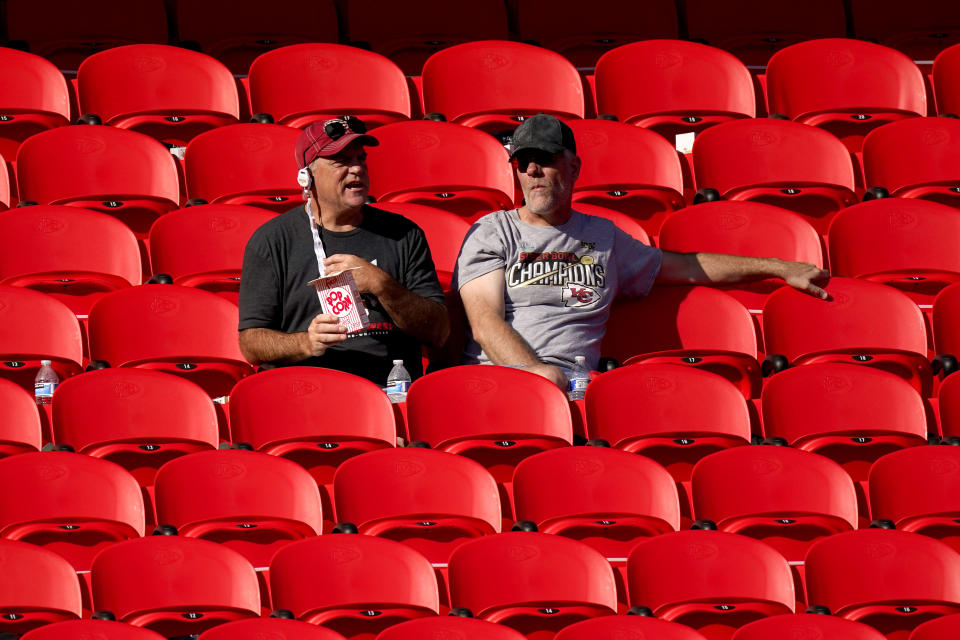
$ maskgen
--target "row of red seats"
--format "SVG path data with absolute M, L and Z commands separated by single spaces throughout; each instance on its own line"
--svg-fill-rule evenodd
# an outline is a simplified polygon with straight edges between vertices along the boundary
M 460 8 L 435 0 L 417 0 L 400 6 L 385 0 L 326 0 L 322 2 L 282 0 L 268 12 L 252 0 L 150 0 L 136 10 L 117 0 L 91 0 L 82 9 L 62 1 L 42 12 L 27 0 L 8 0 L 4 18 L 9 38 L 71 70 L 88 54 L 121 44 L 181 42 L 218 57 L 235 71 L 242 72 L 256 55 L 287 44 L 314 41 L 355 43 L 389 56 L 406 69 L 417 69 L 429 55 L 449 45 L 470 40 L 514 38 L 540 44 L 563 54 L 579 66 L 592 66 L 603 52 L 623 43 L 644 39 L 685 37 L 729 50 L 750 64 L 764 64 L 772 53 L 792 43 L 817 37 L 852 36 L 897 47 L 916 59 L 931 60 L 937 51 L 959 40 L 960 24 L 949 6 L 935 0 L 923 0 L 908 9 L 896 1 L 822 0 L 787 9 L 751 0 L 739 0 L 719 6 L 706 0 L 658 0 L 640 4 L 617 0 L 606 0 L 590 7 L 575 1 L 545 3 L 541 0 L 483 0 Z
M 545 638 L 580 620 L 614 615 L 618 612 L 616 572 L 601 555 L 583 543 L 548 534 L 517 532 L 491 535 L 465 543 L 450 556 L 448 585 L 438 586 L 433 567 L 421 554 L 395 541 L 363 535 L 320 536 L 288 544 L 273 557 L 269 570 L 270 604 L 303 621 L 332 629 L 349 638 L 368 638 L 401 621 L 438 615 L 444 591 L 453 609 L 518 630 L 529 638 Z M 960 554 L 940 542 L 911 533 L 870 529 L 837 534 L 816 542 L 806 554 L 806 593 L 797 593 L 788 561 L 764 542 L 717 531 L 669 532 L 636 545 L 626 562 L 625 582 L 632 611 L 691 626 L 710 639 L 730 638 L 738 628 L 765 617 L 794 613 L 798 599 L 824 607 L 840 618 L 862 622 L 893 638 L 903 638 L 920 623 L 960 611 Z M 239 553 L 212 542 L 172 536 L 156 536 L 116 543 L 97 554 L 91 571 L 92 605 L 124 622 L 172 637 L 198 633 L 227 622 L 258 617 L 268 602 L 262 600 L 255 570 Z M 0 600 L 12 614 L 0 621 L 0 630 L 19 631 L 81 616 L 81 588 L 71 566 L 54 553 L 18 542 L 0 541 L 0 552 L 11 577 L 29 574 L 29 592 L 22 591 L 27 580 L 8 579 Z

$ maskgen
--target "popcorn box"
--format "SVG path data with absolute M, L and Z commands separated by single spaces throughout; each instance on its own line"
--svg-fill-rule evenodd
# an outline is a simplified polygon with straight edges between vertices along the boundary
M 340 324 L 347 327 L 348 332 L 355 332 L 365 329 L 369 324 L 369 319 L 350 269 L 339 273 L 319 278 L 307 284 L 315 287 L 324 313 L 336 316 Z

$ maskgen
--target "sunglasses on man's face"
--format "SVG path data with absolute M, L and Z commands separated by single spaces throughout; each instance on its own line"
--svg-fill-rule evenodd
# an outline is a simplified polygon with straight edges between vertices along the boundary
M 551 165 L 558 159 L 562 152 L 551 153 L 540 149 L 531 149 L 518 152 L 513 158 L 511 162 L 520 172 L 526 172 L 531 162 L 542 167 Z
M 345 116 L 329 120 L 324 123 L 324 132 L 333 142 L 344 136 L 348 131 L 359 134 L 363 134 L 367 131 L 365 123 L 355 116 Z

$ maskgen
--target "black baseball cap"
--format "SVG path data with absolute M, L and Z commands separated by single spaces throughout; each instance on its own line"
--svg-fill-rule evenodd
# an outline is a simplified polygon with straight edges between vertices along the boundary
M 570 127 L 556 117 L 546 114 L 539 114 L 526 119 L 513 133 L 512 142 L 514 149 L 510 157 L 511 161 L 520 151 L 532 149 L 542 150 L 551 153 L 557 153 L 565 149 L 567 149 L 576 154 L 576 145 L 573 132 Z

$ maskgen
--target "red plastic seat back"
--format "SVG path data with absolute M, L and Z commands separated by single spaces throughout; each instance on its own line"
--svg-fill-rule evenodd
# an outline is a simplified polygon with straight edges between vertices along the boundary
M 260 640 L 267 637 L 273 640 L 343 640 L 344 636 L 330 629 L 299 621 L 275 618 L 261 618 L 235 621 L 212 628 L 201 635 L 204 640 Z
M 960 630 L 960 614 L 954 614 L 933 619 L 918 626 L 910 635 L 909 640 L 950 640 L 956 637 Z
M 5 418 L 0 429 L 0 456 L 5 456 L 40 450 L 42 443 L 40 418 L 34 396 L 16 384 L 0 377 L 0 404 Z
M 548 534 L 511 532 L 482 538 L 465 544 L 455 551 L 449 562 L 451 606 L 469 608 L 478 618 L 501 622 L 514 609 L 560 608 L 560 615 L 565 614 L 563 607 L 580 607 L 591 612 L 586 617 L 609 615 L 616 612 L 616 592 L 613 571 L 601 554 L 580 542 Z
M 116 48 L 98 53 L 84 60 L 76 76 L 81 114 L 97 114 L 104 124 L 138 131 L 165 141 L 182 145 L 196 134 L 213 127 L 238 123 L 239 103 L 236 80 L 222 63 L 207 55 L 174 46 L 138 44 Z
M 489 40 L 460 44 L 433 54 L 422 67 L 424 111 L 442 113 L 449 122 L 496 131 L 515 128 L 508 125 L 511 116 L 530 116 L 545 112 L 564 119 L 584 118 L 584 98 L 581 78 L 573 64 L 557 53 L 527 44 L 502 40 Z
M 936 110 L 938 114 L 960 114 L 960 46 L 954 45 L 943 50 L 939 53 L 934 61 L 932 72 L 932 81 L 936 104 Z
M 706 0 L 687 0 L 684 4 L 689 37 L 732 52 L 747 64 L 764 66 L 774 52 L 793 43 L 817 37 L 845 37 L 847 32 L 844 4 L 841 0 L 815 0 L 799 6 L 790 6 L 767 3 L 762 4 L 747 0 L 739 0 L 719 4 Z
M 960 436 L 960 377 L 950 376 L 943 381 L 940 388 L 938 397 L 939 401 L 940 423 L 944 437 Z
M 78 620 L 76 621 L 66 621 L 43 626 L 25 634 L 23 638 L 27 640 L 61 640 L 68 637 L 88 637 L 106 640 L 162 640 L 163 636 L 149 630 L 118 622 L 101 620 Z
M 92 599 L 94 608 L 111 610 L 119 621 L 156 630 L 164 635 L 180 633 L 198 633 L 220 622 L 259 616 L 261 601 L 255 569 L 239 553 L 213 542 L 173 536 L 152 536 L 118 543 L 103 550 L 94 560 L 92 571 Z M 195 619 L 183 613 L 202 612 L 203 616 Z
M 4 568 L 4 579 L 0 588 L 0 604 L 6 612 L 20 616 L 12 620 L 6 618 L 0 625 L 3 631 L 19 634 L 41 625 L 59 621 L 79 619 L 82 614 L 80 585 L 74 568 L 63 558 L 54 552 L 26 543 L 8 540 L 0 540 L 0 563 Z
M 730 53 L 717 48 L 697 43 L 677 40 L 649 40 L 619 47 L 603 56 L 596 66 L 596 91 L 598 114 L 615 114 L 620 122 L 651 128 L 668 135 L 686 131 L 699 131 L 707 125 L 730 119 L 751 118 L 757 114 L 753 82 L 746 66 Z M 689 122 L 690 117 L 699 118 L 699 122 Z
M 784 557 L 764 543 L 747 537 L 716 531 L 680 531 L 651 538 L 638 544 L 630 554 L 627 564 L 627 579 L 631 605 L 648 607 L 661 619 L 682 621 L 686 607 L 697 606 L 705 610 L 714 610 L 714 605 L 755 603 L 765 607 L 766 615 L 793 612 L 795 603 L 794 586 L 790 568 Z
M 960 183 L 960 147 L 955 143 L 960 137 L 960 121 L 949 118 L 913 118 L 900 122 L 896 122 L 871 132 L 864 140 L 863 149 L 864 179 L 866 187 L 884 187 L 892 196 L 930 199 L 956 206 L 956 194 L 950 189 Z
M 426 637 L 431 637 L 480 640 L 521 640 L 525 637 L 517 631 L 503 625 L 470 618 L 445 616 L 422 618 L 401 623 L 387 629 L 377 636 L 377 640 L 421 640 Z
M 742 627 L 734 633 L 731 640 L 767 640 L 771 638 L 830 638 L 836 640 L 883 640 L 885 636 L 867 625 L 828 615 L 801 613 L 797 614 L 786 614 L 757 620 Z
M 103 49 L 131 43 L 159 43 L 168 41 L 167 18 L 163 0 L 148 0 L 134 5 L 122 0 L 95 0 L 82 4 L 64 1 L 40 4 L 26 0 L 11 0 L 6 6 L 7 31 L 10 39 L 26 41 L 31 52 L 49 59 L 61 69 L 76 69 L 84 58 Z
M 296 182 L 297 164 L 294 151 L 299 131 L 286 126 L 248 123 L 218 128 L 200 135 L 190 141 L 185 154 L 185 170 L 187 191 L 190 198 L 201 198 L 211 204 L 248 204 L 280 212 L 286 211 L 299 203 L 301 190 Z
M 381 145 L 368 149 L 368 166 L 371 183 L 371 192 L 379 201 L 412 202 L 434 206 L 452 211 L 469 218 L 478 214 L 513 207 L 514 179 L 507 152 L 495 138 L 483 132 L 448 123 L 412 121 L 392 124 L 376 129 L 375 134 Z
M 368 43 L 373 51 L 388 57 L 399 65 L 406 75 L 417 76 L 430 55 L 446 47 L 467 41 L 489 39 L 506 40 L 510 34 L 504 4 L 498 0 L 482 0 L 464 4 L 449 3 L 442 0 L 418 0 L 398 4 L 390 0 L 350 0 L 346 5 L 349 41 Z
M 861 529 L 824 538 L 813 545 L 805 557 L 808 603 L 827 606 L 835 615 L 854 620 L 876 612 L 879 606 L 915 605 L 920 604 L 939 605 L 960 611 L 960 554 L 941 542 L 918 534 L 880 529 Z M 910 629 L 920 621 L 914 615 Z
M 960 475 L 960 450 L 947 446 L 918 446 L 888 454 L 877 460 L 871 468 L 869 476 L 870 505 L 873 517 L 892 520 L 898 529 L 923 533 L 938 538 L 936 525 L 941 524 L 941 519 L 960 512 L 960 503 L 954 490 Z M 930 530 L 922 531 L 927 525 L 934 525 Z
M 311 123 L 350 114 L 360 117 L 369 128 L 411 118 L 410 93 L 405 75 L 392 61 L 377 53 L 343 45 L 313 43 L 293 45 L 266 53 L 257 58 L 249 69 L 251 112 L 271 114 L 277 124 L 301 128 Z
M 274 557 L 270 567 L 270 583 L 273 607 L 290 609 L 296 618 L 337 630 L 337 618 L 346 613 L 366 609 L 390 610 L 390 619 L 408 619 L 436 615 L 439 607 L 438 587 L 431 564 L 420 553 L 398 542 L 365 535 L 330 535 L 317 537 L 293 543 L 280 550 Z M 349 629 L 352 624 L 348 618 L 340 621 Z M 369 624 L 376 625 L 378 621 L 374 618 Z
M 518 36 L 520 40 L 537 42 L 542 46 L 562 54 L 578 67 L 593 67 L 603 53 L 632 41 L 656 38 L 676 38 L 678 34 L 678 20 L 674 4 L 668 0 L 639 3 L 622 0 L 606 0 L 591 6 L 590 10 L 576 3 L 558 3 L 547 0 L 520 0 L 515 3 Z
M 631 217 L 623 212 L 601 206 L 587 204 L 581 201 L 576 204 L 575 209 L 580 212 L 589 215 L 605 218 L 611 221 L 622 231 L 636 240 L 644 244 L 651 245 L 651 240 L 649 235 L 641 223 L 636 219 Z
M 296 43 L 311 42 L 335 42 L 338 38 L 338 24 L 335 3 L 331 0 L 280 0 L 265 10 L 263 4 L 255 0 L 181 0 L 176 3 L 176 19 L 179 37 L 183 40 L 199 43 L 202 51 L 220 60 L 235 74 L 246 74 L 252 62 L 258 55 L 279 47 Z
M 943 289 L 934 300 L 933 311 L 933 328 L 935 352 L 939 354 L 960 354 L 960 332 L 957 321 L 960 316 L 960 285 L 954 284 Z

